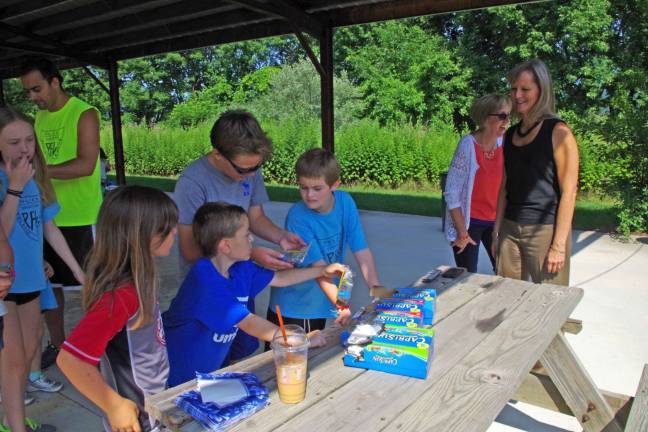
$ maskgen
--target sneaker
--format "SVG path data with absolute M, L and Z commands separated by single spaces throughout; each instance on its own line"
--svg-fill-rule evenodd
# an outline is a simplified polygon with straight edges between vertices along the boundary
M 30 405 L 36 401 L 35 397 L 25 394 L 24 402 L 25 406 L 26 406 Z M 0 404 L 2 401 L 1 395 L 0 394 Z M 3 432 L 1 428 L 0 431 L 1 432 Z M 1 426 L 1 422 L 0 424 Z
M 58 430 L 55 426 L 47 424 L 42 424 L 30 418 L 25 418 L 26 428 L 28 432 L 55 432 Z
M 39 391 L 51 393 L 57 392 L 61 390 L 63 386 L 63 384 L 49 378 L 42 373 L 38 379 L 34 380 L 29 379 L 26 388 L 27 392 L 34 392 Z
M 56 358 L 59 352 L 59 348 L 50 343 L 45 349 L 42 354 L 41 363 L 41 369 L 44 370 L 48 368 L 55 363 Z

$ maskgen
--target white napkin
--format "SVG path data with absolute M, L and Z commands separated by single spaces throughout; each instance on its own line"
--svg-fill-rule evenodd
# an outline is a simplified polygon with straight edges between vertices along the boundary
M 249 396 L 247 388 L 243 382 L 239 379 L 221 379 L 217 380 L 197 380 L 197 386 L 203 402 L 213 402 L 220 408 L 233 404 Z

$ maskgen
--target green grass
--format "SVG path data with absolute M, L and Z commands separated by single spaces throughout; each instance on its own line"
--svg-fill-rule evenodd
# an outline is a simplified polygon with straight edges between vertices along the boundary
M 343 189 L 350 192 L 360 209 L 437 217 L 441 217 L 441 193 L 433 191 L 428 192 L 393 190 L 385 190 L 361 186 L 343 187 Z M 610 199 L 584 195 L 577 200 L 574 224 L 575 229 L 589 230 L 612 231 L 617 224 L 616 213 L 616 203 Z M 176 178 L 145 176 L 127 176 L 127 183 L 148 186 L 166 191 L 173 192 Z M 295 202 L 300 200 L 297 186 L 270 184 L 266 186 L 271 200 L 282 202 Z

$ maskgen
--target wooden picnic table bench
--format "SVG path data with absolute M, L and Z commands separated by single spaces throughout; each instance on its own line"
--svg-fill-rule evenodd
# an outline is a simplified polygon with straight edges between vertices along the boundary
M 561 328 L 582 297 L 583 291 L 579 288 L 537 284 L 487 275 L 466 274 L 456 279 L 438 278 L 427 285 L 420 278 L 413 286 L 430 286 L 437 289 L 438 297 L 435 319 L 435 353 L 425 380 L 342 366 L 343 349 L 339 344 L 340 327 L 327 328 L 328 345 L 309 351 L 309 376 L 305 400 L 295 405 L 286 405 L 279 401 L 271 352 L 260 354 L 219 371 L 254 372 L 270 390 L 270 406 L 232 427 L 232 431 L 348 431 L 365 430 L 388 431 L 482 431 L 487 429 L 510 399 L 527 400 L 574 415 L 586 431 L 621 431 L 622 427 L 615 414 L 627 399 L 602 394 L 595 386 L 561 332 Z M 193 380 L 146 399 L 146 410 L 173 431 L 191 432 L 205 429 L 174 405 L 176 396 L 196 387 Z M 545 368 L 559 400 L 530 371 L 539 360 Z

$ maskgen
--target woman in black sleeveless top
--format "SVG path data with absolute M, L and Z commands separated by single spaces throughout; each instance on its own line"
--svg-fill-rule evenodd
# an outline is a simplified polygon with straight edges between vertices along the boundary
M 549 283 L 569 285 L 569 261 L 571 250 L 571 225 L 575 206 L 579 160 L 577 144 L 570 128 L 556 116 L 554 94 L 549 71 L 541 60 L 531 60 L 512 68 L 508 76 L 514 113 L 521 120 L 506 132 L 504 142 L 504 177 L 500 191 L 493 243 L 497 260 L 497 273 L 501 276 L 525 280 L 531 279 L 534 283 Z

